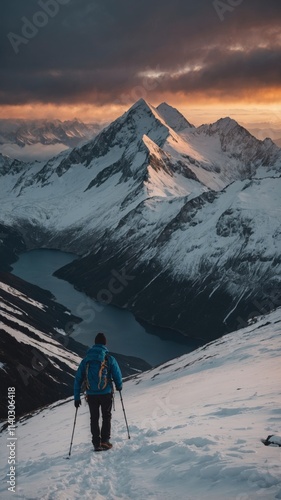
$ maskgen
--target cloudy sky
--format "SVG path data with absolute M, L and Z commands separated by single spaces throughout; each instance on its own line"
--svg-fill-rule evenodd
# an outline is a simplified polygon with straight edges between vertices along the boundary
M 228 115 L 243 123 L 257 123 L 266 122 L 281 127 L 281 0 L 69 0 L 7 0 L 1 4 L 0 85 L 0 118 L 16 117 L 29 118 L 54 117 L 64 119 L 77 117 L 85 121 L 108 120 L 117 117 L 141 96 L 154 105 L 165 101 L 177 107 L 189 120 L 197 125 Z

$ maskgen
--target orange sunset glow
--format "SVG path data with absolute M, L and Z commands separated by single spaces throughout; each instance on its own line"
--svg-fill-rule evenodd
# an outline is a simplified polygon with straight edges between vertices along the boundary
M 276 128 L 281 127 L 281 103 L 273 104 L 262 103 L 260 104 L 248 104 L 244 102 L 234 104 L 226 102 L 224 107 L 221 102 L 210 104 L 199 101 L 197 103 L 173 99 L 167 100 L 168 102 L 182 112 L 185 117 L 196 126 L 206 123 L 211 123 L 224 116 L 229 116 L 245 126 L 249 125 L 253 123 L 262 125 L 266 123 Z M 108 105 L 100 106 L 81 104 L 66 106 L 68 105 L 56 106 L 51 104 L 47 105 L 39 104 L 14 106 L 0 106 L 0 119 L 21 119 L 28 120 L 31 116 L 34 120 L 43 118 L 48 119 L 72 120 L 76 118 L 87 123 L 98 122 L 103 123 L 107 123 L 115 119 L 122 114 L 128 109 L 128 105 Z M 156 106 L 162 101 L 161 100 L 151 102 Z

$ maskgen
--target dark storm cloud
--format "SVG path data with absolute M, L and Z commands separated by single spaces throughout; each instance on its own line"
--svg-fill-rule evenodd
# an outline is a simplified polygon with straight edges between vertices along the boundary
M 245 90 L 250 89 L 254 90 L 268 87 L 269 83 L 273 87 L 279 87 L 281 80 L 281 47 L 272 49 L 264 48 L 259 48 L 246 52 L 240 50 L 236 50 L 228 52 L 218 49 L 213 51 L 206 60 L 201 69 L 188 72 L 185 75 L 173 76 L 168 75 L 162 78 L 161 84 L 162 88 L 167 91 L 171 89 L 175 92 L 207 91 L 210 89 L 219 90 L 221 95 L 229 95 L 234 92 L 238 94 Z
M 280 37 L 281 3 L 274 0 L 227 0 L 218 2 L 210 0 L 149 0 L 138 1 L 126 0 L 41 0 L 25 2 L 21 0 L 11 0 L 1 5 L 1 35 L 0 104 L 19 104 L 33 102 L 71 103 L 91 101 L 97 103 L 116 102 L 136 97 L 142 88 L 154 95 L 176 90 L 185 93 L 204 91 L 224 93 L 232 89 L 238 92 L 250 87 L 277 86 L 280 82 Z M 152 80 L 146 78 L 145 73 L 151 69 L 158 78 Z

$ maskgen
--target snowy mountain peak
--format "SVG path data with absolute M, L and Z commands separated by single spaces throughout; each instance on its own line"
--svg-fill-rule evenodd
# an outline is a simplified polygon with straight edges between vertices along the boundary
M 266 140 L 262 141 L 253 136 L 248 130 L 233 119 L 229 117 L 224 117 L 209 125 L 203 125 L 196 129 L 200 132 L 204 132 L 210 135 L 218 134 L 222 139 L 222 137 L 230 139 L 239 138 L 240 142 L 249 141 L 257 147 L 263 144 L 268 146 L 276 146 L 270 138 L 267 143 Z
M 161 113 L 159 113 L 158 109 L 153 106 L 142 98 L 141 97 L 125 114 L 125 116 L 131 116 L 133 113 L 139 119 L 143 119 L 144 117 L 148 117 L 156 120 L 162 124 L 164 126 L 169 126 L 164 117 L 162 117 Z
M 128 113 L 132 110 L 142 108 L 147 111 L 151 110 L 152 107 L 145 99 L 141 98 L 137 101 L 129 108 Z
M 225 118 L 220 118 L 214 125 L 216 124 L 223 129 L 228 129 L 228 130 L 232 129 L 237 126 L 239 126 L 238 122 L 237 122 L 233 119 L 229 117 L 223 117 Z
M 212 135 L 218 133 L 224 136 L 233 131 L 237 129 L 245 130 L 249 135 L 249 132 L 238 124 L 235 120 L 229 117 L 224 117 L 211 124 L 206 125 L 208 124 L 203 125 L 198 128 L 199 132 L 204 131 L 208 133 L 208 135 Z
M 126 112 L 121 117 L 116 119 L 109 127 L 100 133 L 95 142 L 99 141 L 101 138 L 107 141 L 106 137 L 110 137 L 109 146 L 115 145 L 124 146 L 128 148 L 133 141 L 138 141 L 142 140 L 143 135 L 146 135 L 161 148 L 168 136 L 174 133 L 165 122 L 154 107 L 141 98 Z
M 169 105 L 165 102 L 163 102 L 156 108 L 159 113 L 161 116 L 170 127 L 177 132 L 180 132 L 188 128 L 194 128 L 194 126 L 188 122 L 184 116 L 175 108 Z

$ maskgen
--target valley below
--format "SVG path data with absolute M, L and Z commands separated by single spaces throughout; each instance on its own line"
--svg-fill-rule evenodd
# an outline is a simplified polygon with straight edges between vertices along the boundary
M 128 310 L 107 304 L 99 303 L 92 300 L 85 294 L 78 291 L 70 284 L 53 276 L 54 272 L 62 266 L 75 260 L 75 255 L 53 250 L 39 250 L 33 250 L 20 255 L 18 261 L 13 264 L 13 274 L 52 293 L 58 303 L 63 305 L 75 316 L 79 317 L 81 321 L 73 326 L 73 331 L 69 336 L 89 348 L 93 345 L 96 334 L 100 331 L 105 333 L 110 351 L 122 355 L 141 358 L 149 365 L 155 366 L 168 360 L 189 352 L 199 346 L 198 342 L 188 341 L 178 333 L 159 328 L 153 328 L 148 325 L 141 325 Z

